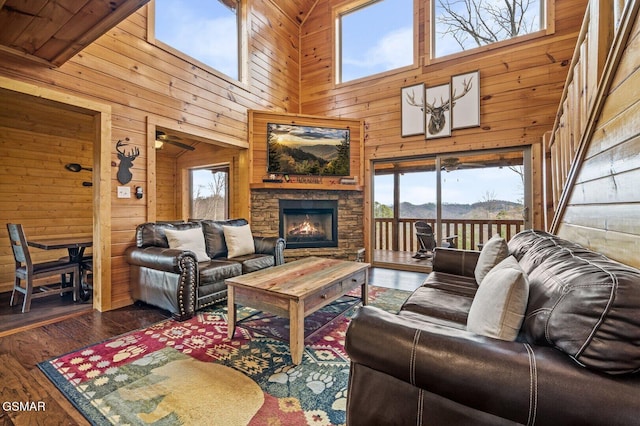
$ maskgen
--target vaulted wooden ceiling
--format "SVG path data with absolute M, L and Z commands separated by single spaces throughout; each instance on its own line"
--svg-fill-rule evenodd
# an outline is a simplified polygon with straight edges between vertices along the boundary
M 59 66 L 151 0 L 0 0 L 0 50 L 32 59 L 47 65 Z M 296 1 L 274 2 L 290 19 L 301 24 L 313 9 L 318 0 L 300 0 Z
M 16 55 L 24 56 L 49 65 L 59 66 L 145 4 L 151 0 L 0 0 L 0 49 Z

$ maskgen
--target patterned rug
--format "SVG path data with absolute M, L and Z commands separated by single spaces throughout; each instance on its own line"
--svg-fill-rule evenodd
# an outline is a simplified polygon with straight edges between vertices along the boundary
M 214 425 L 340 425 L 346 422 L 346 399 L 349 369 L 349 361 L 344 349 L 344 339 L 349 319 L 358 308 L 353 308 L 331 321 L 349 302 L 342 300 L 344 304 L 332 305 L 315 313 L 305 321 L 305 328 L 313 329 L 328 319 L 331 323 L 306 340 L 302 364 L 296 366 L 291 363 L 288 343 L 275 337 L 288 335 L 287 325 L 278 318 L 257 316 L 251 317 L 251 328 L 238 326 L 233 340 L 227 338 L 226 306 L 218 306 L 184 322 L 168 320 L 41 363 L 39 367 L 60 390 L 92 424 L 141 425 L 209 424 Z M 370 304 L 395 313 L 410 293 L 403 291 L 371 286 L 369 290 Z M 257 313 L 253 309 L 240 308 L 238 318 L 246 318 Z

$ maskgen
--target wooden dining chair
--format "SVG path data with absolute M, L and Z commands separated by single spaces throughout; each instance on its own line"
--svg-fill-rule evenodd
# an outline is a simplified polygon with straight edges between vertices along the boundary
M 29 249 L 22 225 L 7 223 L 10 241 L 15 261 L 15 280 L 9 306 L 13 306 L 16 299 L 16 292 L 24 293 L 24 297 L 22 309 L 23 313 L 29 312 L 32 299 L 73 291 L 74 302 L 78 300 L 80 281 L 80 268 L 78 263 L 58 260 L 39 263 L 33 263 L 30 255 Z M 60 277 L 65 274 L 73 274 L 73 287 L 62 288 L 62 283 L 50 285 L 42 285 L 34 287 L 34 280 L 54 276 Z

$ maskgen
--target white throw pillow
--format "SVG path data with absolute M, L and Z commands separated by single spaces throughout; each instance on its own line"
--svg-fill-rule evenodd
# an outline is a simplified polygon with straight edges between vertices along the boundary
M 255 253 L 255 247 L 253 237 L 251 232 L 250 225 L 237 226 L 230 226 L 224 225 L 222 226 L 228 251 L 227 257 L 231 258 Z
M 204 234 L 201 228 L 191 228 L 193 229 L 176 230 L 170 229 L 166 229 L 165 232 L 170 248 L 174 249 L 187 250 L 192 251 L 196 256 L 196 260 L 199 262 L 207 261 L 211 260 L 206 252 L 206 248 Z
M 480 285 L 484 278 L 491 269 L 507 257 L 509 254 L 508 246 L 506 242 L 499 234 L 496 234 L 484 244 L 479 256 L 474 272 L 477 284 Z
M 529 283 L 528 278 L 514 257 L 509 256 L 493 268 L 485 277 L 478 289 L 470 307 L 467 322 L 467 330 L 477 334 L 508 341 L 514 341 L 518 335 L 527 307 L 529 291 Z

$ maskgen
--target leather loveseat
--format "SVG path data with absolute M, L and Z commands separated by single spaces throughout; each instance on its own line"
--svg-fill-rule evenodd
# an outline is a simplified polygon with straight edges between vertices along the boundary
M 134 300 L 144 302 L 167 310 L 178 320 L 185 320 L 193 316 L 195 311 L 225 299 L 227 294 L 225 279 L 284 263 L 284 239 L 276 237 L 262 237 L 250 236 L 253 240 L 253 253 L 230 257 L 225 237 L 224 227 L 245 227 L 249 224 L 244 218 L 223 221 L 203 220 L 194 220 L 186 222 L 168 222 L 146 223 L 136 226 L 136 246 L 127 249 L 126 256 L 130 269 L 132 296 Z M 166 233 L 193 230 L 201 230 L 204 237 L 203 245 L 206 250 L 206 260 L 198 262 L 198 254 L 192 250 L 181 248 L 171 248 Z
M 351 361 L 347 408 L 347 425 L 513 425 L 631 425 L 640 423 L 640 271 L 611 260 L 602 255 L 545 232 L 527 230 L 516 235 L 508 243 L 507 254 L 513 257 L 527 278 L 528 293 L 521 325 L 513 342 L 468 331 L 474 298 L 480 293 L 475 274 L 480 252 L 436 248 L 432 271 L 422 286 L 412 293 L 397 315 L 367 306 L 360 308 L 348 328 L 345 346 Z M 490 280 L 488 273 L 479 286 Z

